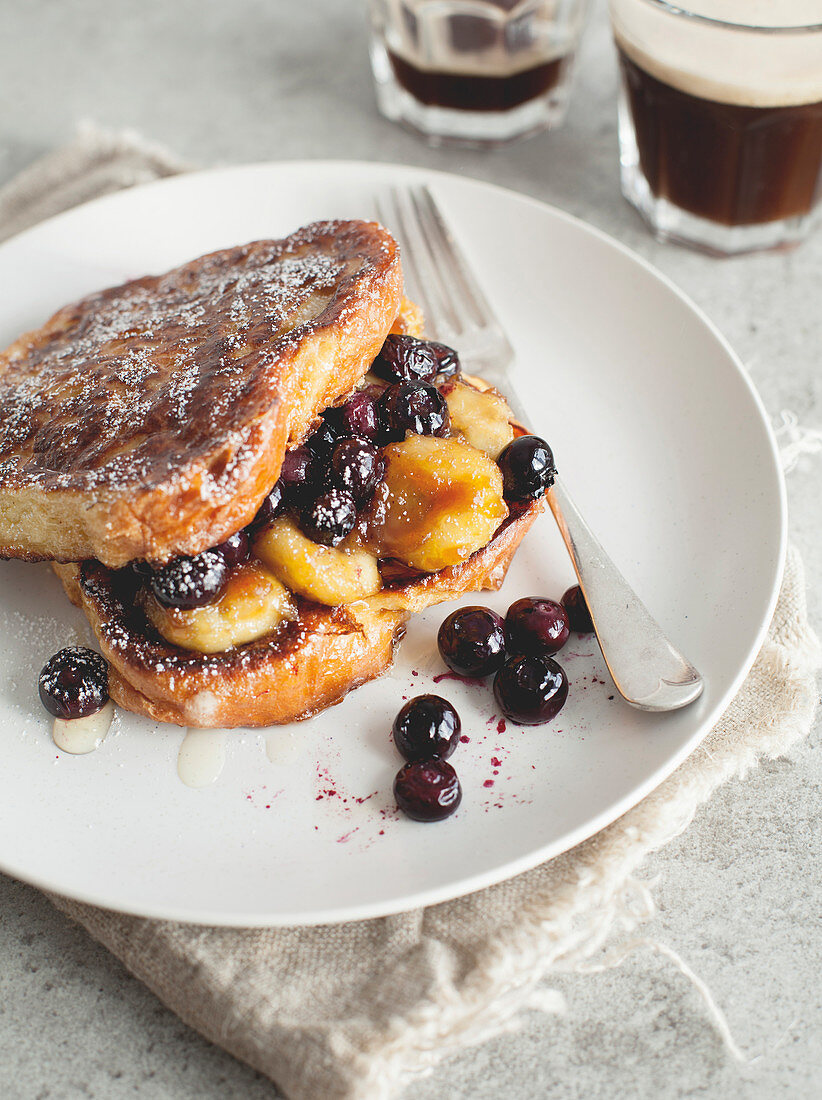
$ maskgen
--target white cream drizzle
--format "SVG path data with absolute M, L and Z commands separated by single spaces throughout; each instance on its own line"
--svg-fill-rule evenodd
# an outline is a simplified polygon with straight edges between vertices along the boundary
M 88 754 L 96 749 L 103 742 L 113 720 L 114 710 L 113 702 L 109 701 L 98 711 L 82 718 L 70 719 L 54 718 L 52 730 L 52 737 L 55 745 L 62 751 L 76 755 Z
M 177 767 L 178 776 L 185 785 L 192 788 L 201 788 L 209 786 L 215 782 L 221 774 L 225 763 L 225 746 L 227 730 L 188 728 L 184 737 L 178 754 Z

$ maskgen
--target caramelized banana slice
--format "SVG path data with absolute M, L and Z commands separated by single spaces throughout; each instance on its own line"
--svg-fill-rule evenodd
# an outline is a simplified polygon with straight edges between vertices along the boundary
M 418 338 L 423 338 L 424 321 L 421 308 L 406 297 L 402 298 L 398 315 L 391 330 L 392 333 L 413 335 Z
M 284 621 L 296 617 L 296 611 L 289 593 L 274 575 L 260 562 L 248 562 L 231 570 L 226 588 L 221 596 L 212 603 L 192 609 L 167 608 L 161 605 L 150 592 L 146 591 L 143 600 L 144 609 L 149 620 L 166 640 L 182 648 L 203 653 L 221 652 L 240 644 L 252 641 L 271 633 Z
M 461 433 L 469 444 L 492 459 L 496 459 L 505 447 L 512 441 L 514 434 L 510 420 L 513 415 L 505 400 L 495 391 L 480 391 L 458 381 L 444 396 L 448 406 L 452 428 Z
M 385 448 L 385 491 L 368 530 L 369 547 L 381 557 L 394 557 L 416 569 L 432 572 L 457 564 L 487 544 L 508 513 L 503 497 L 502 475 L 496 464 L 479 451 L 455 439 L 415 435 Z
M 343 605 L 377 593 L 382 586 L 376 557 L 362 550 L 348 550 L 324 546 L 309 540 L 289 517 L 280 517 L 258 536 L 252 550 L 289 589 L 313 601 L 330 606 Z

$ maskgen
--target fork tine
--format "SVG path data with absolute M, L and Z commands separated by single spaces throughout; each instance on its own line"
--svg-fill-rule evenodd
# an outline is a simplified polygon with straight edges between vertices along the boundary
M 508 369 L 514 358 L 514 350 L 504 330 L 479 286 L 446 223 L 428 186 L 413 188 L 416 215 L 425 225 L 429 242 L 435 251 L 435 263 L 442 281 L 449 285 L 449 299 L 456 313 L 462 317 L 462 333 L 458 344 L 461 356 L 490 383 L 497 386 L 509 395 L 509 403 L 523 424 L 529 419 L 514 393 Z
M 431 196 L 426 186 L 409 187 L 409 198 L 421 230 L 436 267 L 442 292 L 447 298 L 456 316 L 461 319 L 458 331 L 464 331 L 467 325 L 485 326 L 489 319 L 488 315 L 483 315 L 464 278 L 459 261 L 454 252 L 455 244 L 441 217 L 437 217 L 438 212 L 432 208 Z
M 424 302 L 424 290 L 414 254 L 399 226 L 399 214 L 396 208 L 395 197 L 392 190 L 375 195 L 375 205 L 378 219 L 382 225 L 390 231 L 400 248 L 405 288 L 409 295 Z
M 438 300 L 443 309 L 447 313 L 450 332 L 458 341 L 465 332 L 468 325 L 472 324 L 459 293 L 454 294 L 454 282 L 448 271 L 448 245 L 420 201 L 420 188 L 409 186 L 405 189 L 406 201 L 426 251 L 427 264 L 431 281 L 436 283 L 438 290 Z
M 481 328 L 492 328 L 502 335 L 503 331 L 488 300 L 474 277 L 461 249 L 451 232 L 434 198 L 428 185 L 422 185 L 415 189 L 415 199 L 421 218 L 429 228 L 429 235 L 438 241 L 438 254 L 452 275 L 452 286 L 461 296 L 463 311 L 471 314 L 474 323 Z
M 432 338 L 459 346 L 464 358 L 482 368 L 488 380 L 497 385 L 494 376 L 513 360 L 512 346 L 472 273 L 427 185 L 395 185 L 375 197 L 379 217 L 392 231 L 402 246 L 403 264 L 425 313 L 429 333 Z
M 388 192 L 376 196 L 375 203 L 378 217 L 381 222 L 393 235 L 400 245 L 402 265 L 406 283 L 406 289 L 411 291 L 413 296 L 422 306 L 432 335 L 437 336 L 435 319 L 432 313 L 431 297 L 420 274 L 415 252 L 405 234 L 397 204 L 396 189 L 392 188 Z
M 400 247 L 405 289 L 412 292 L 421 301 L 423 297 L 423 290 L 414 255 L 399 227 L 399 217 L 395 207 L 393 193 L 389 192 L 375 195 L 375 205 L 378 219 L 382 225 L 390 231 Z
M 392 187 L 391 192 L 400 232 L 407 245 L 403 255 L 410 255 L 416 271 L 418 287 L 426 317 L 430 322 L 428 326 L 434 338 L 443 339 L 461 328 L 453 309 L 443 293 L 442 284 L 437 265 L 426 240 L 410 200 L 408 188 Z

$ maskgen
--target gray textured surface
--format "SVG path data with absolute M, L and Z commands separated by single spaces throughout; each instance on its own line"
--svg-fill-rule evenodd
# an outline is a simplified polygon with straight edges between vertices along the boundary
M 486 155 L 431 150 L 376 116 L 369 82 L 360 5 L 329 0 L 297 5 L 286 0 L 62 0 L 0 0 L 0 66 L 5 94 L 0 124 L 0 180 L 63 139 L 79 117 L 138 129 L 200 163 L 321 156 L 403 161 L 454 170 L 516 188 L 585 218 L 648 257 L 706 309 L 747 363 L 771 414 L 789 407 L 809 426 L 822 427 L 822 310 L 822 231 L 795 253 L 718 262 L 652 241 L 617 192 L 614 64 L 600 5 L 586 36 L 570 115 L 564 130 Z M 822 1094 L 822 994 L 819 983 L 821 884 L 819 723 L 808 747 L 721 791 L 686 833 L 648 864 L 662 908 L 647 934 L 677 950 L 711 987 L 750 1063 L 741 1069 L 726 1056 L 689 983 L 662 958 L 639 952 L 615 972 L 563 980 L 570 1013 L 561 1021 L 531 1017 L 521 1032 L 465 1053 L 407 1091 L 418 1100 L 627 1097 L 804 1098 Z M 259 1100 L 276 1095 L 270 1083 L 191 1033 L 102 950 L 28 887 L 0 877 L 0 1094 L 4 1097 L 156 1097 Z M 813 621 L 822 620 L 821 458 L 790 475 L 791 529 L 807 565 Z

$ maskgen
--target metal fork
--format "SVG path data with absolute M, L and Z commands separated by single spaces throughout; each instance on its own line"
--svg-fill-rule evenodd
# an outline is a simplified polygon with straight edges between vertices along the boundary
M 411 293 L 425 310 L 427 329 L 432 337 L 455 347 L 466 364 L 504 394 L 517 419 L 527 429 L 532 421 L 514 387 L 509 369 L 515 353 L 468 265 L 427 185 L 389 188 L 377 197 L 378 216 L 400 243 L 404 268 Z M 702 693 L 703 681 L 697 670 L 673 645 L 603 549 L 557 476 L 546 497 L 570 556 L 587 603 L 604 659 L 618 691 L 629 704 L 646 711 L 672 711 L 693 702 Z

